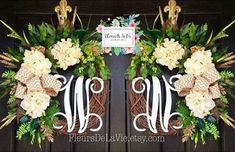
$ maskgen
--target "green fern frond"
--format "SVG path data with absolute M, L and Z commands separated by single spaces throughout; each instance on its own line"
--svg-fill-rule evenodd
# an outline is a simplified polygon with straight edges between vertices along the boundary
M 15 102 L 17 98 L 16 95 L 11 95 L 8 100 L 8 104 L 11 104 Z
M 212 123 L 205 121 L 205 131 L 213 136 L 215 140 L 217 140 L 219 136 L 219 132 L 216 125 Z
M 29 135 L 31 138 L 31 144 L 33 144 L 36 138 L 36 132 L 37 134 L 36 128 L 35 130 L 32 126 L 32 121 L 28 121 L 28 122 L 20 124 L 20 125 L 16 133 L 16 137 L 20 140 L 26 135 Z
M 222 71 L 220 72 L 221 80 L 226 80 L 227 79 L 234 78 L 234 75 L 232 71 L 226 70 L 224 71 Z
M 11 70 L 9 70 L 5 71 L 2 75 L 2 78 L 5 78 L 13 81 L 14 79 L 15 81 L 16 72 L 15 72 Z
M 220 99 L 223 103 L 228 104 L 229 103 L 227 97 L 223 95 L 222 96 L 221 94 Z
M 24 123 L 20 125 L 17 132 L 16 131 L 16 136 L 20 141 L 22 139 L 25 134 L 29 133 L 30 129 L 30 122 L 26 122 L 28 123 Z

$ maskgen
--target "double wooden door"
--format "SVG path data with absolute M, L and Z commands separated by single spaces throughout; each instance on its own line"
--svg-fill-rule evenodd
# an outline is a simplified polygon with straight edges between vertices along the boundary
M 183 151 L 212 151 L 234 151 L 235 147 L 235 132 L 222 123 L 220 125 L 221 135 L 218 141 L 208 140 L 206 145 L 201 145 L 195 150 L 193 144 L 189 142 L 184 144 L 181 141 L 181 135 L 175 136 L 166 136 L 158 142 L 147 142 L 141 143 L 137 141 L 133 142 L 125 142 L 121 140 L 109 142 L 78 142 L 71 140 L 69 136 L 57 135 L 54 143 L 44 142 L 40 150 L 37 145 L 30 145 L 28 140 L 17 141 L 15 137 L 16 124 L 14 123 L 0 132 L 0 151 L 5 152 L 9 151 L 14 152 L 29 152 L 33 151 L 58 152 L 133 152 L 157 152 L 164 151 L 168 152 L 175 151 L 179 152 Z M 130 62 L 131 55 L 122 56 L 106 55 L 105 58 L 112 74 L 110 78 L 109 95 L 106 106 L 106 112 L 103 118 L 104 123 L 101 130 L 96 133 L 89 133 L 88 136 L 94 136 L 97 134 L 107 137 L 132 137 L 130 136 L 148 137 L 147 133 L 141 133 L 136 131 L 133 126 L 133 117 L 129 111 L 127 83 L 125 76 L 126 69 Z M 91 17 L 91 23 L 90 28 L 95 28 L 99 23 L 99 19 L 111 18 L 116 16 L 137 13 L 141 13 L 142 28 L 146 28 L 144 17 L 145 15 L 150 26 L 153 22 L 156 15 L 157 15 L 158 5 L 163 6 L 167 4 L 167 0 L 98 0 L 68 0 L 71 6 L 78 5 L 78 11 L 85 25 L 87 24 L 89 17 Z M 51 23 L 56 17 L 53 11 L 54 6 L 59 2 L 56 0 L 9 0 L 0 2 L 0 17 L 14 27 L 18 31 L 27 28 L 27 23 L 37 24 L 43 21 Z M 235 18 L 234 12 L 235 2 L 232 0 L 223 0 L 223 3 L 219 0 L 178 0 L 177 2 L 182 6 L 183 10 L 181 17 L 186 22 L 194 21 L 196 23 L 208 23 L 210 28 L 218 31 L 221 27 Z M 13 46 L 14 42 L 6 38 L 7 30 L 0 26 L 0 48 L 4 51 L 9 45 Z M 235 48 L 235 27 L 232 27 L 230 31 L 231 35 L 230 39 L 222 42 L 231 48 Z M 0 119 L 6 115 L 6 100 L 0 101 Z M 230 108 L 230 113 L 235 119 L 235 102 L 231 101 Z M 172 73 L 165 71 L 168 76 Z M 66 75 L 70 73 L 63 73 Z

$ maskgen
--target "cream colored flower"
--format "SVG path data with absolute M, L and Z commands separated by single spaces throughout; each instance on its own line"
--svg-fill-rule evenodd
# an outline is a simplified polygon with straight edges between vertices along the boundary
M 22 66 L 28 69 L 29 71 L 38 76 L 41 76 L 45 74 L 48 74 L 52 71 L 50 70 L 52 65 L 48 58 L 45 58 L 44 54 L 42 52 L 35 50 L 30 50 L 32 51 L 26 50 L 24 54 L 24 59 L 23 57 L 24 63 L 20 66 Z
M 156 62 L 160 64 L 169 67 L 167 68 L 171 70 L 175 68 L 176 68 L 179 63 L 178 61 L 182 58 L 185 52 L 183 46 L 173 39 L 170 39 L 170 41 L 167 37 L 162 44 L 158 44 L 156 48 L 155 47 L 155 52 L 153 54 L 156 58 Z
M 80 62 L 80 57 L 82 56 L 81 47 L 80 49 L 79 44 L 74 45 L 72 42 L 72 41 L 69 37 L 67 40 L 63 39 L 55 44 L 51 51 L 52 54 L 57 61 L 58 59 L 58 62 L 57 62 L 60 68 L 63 68 L 61 69 L 65 70 L 70 66 L 74 65 Z
M 187 74 L 191 74 L 196 76 L 201 75 L 207 71 L 209 69 L 215 65 L 212 63 L 212 59 L 211 55 L 212 55 L 210 50 L 199 50 L 201 51 L 197 51 L 192 54 L 191 58 L 188 58 L 184 64 L 185 70 L 185 71 Z
M 22 101 L 20 106 L 25 110 L 27 115 L 31 116 L 33 118 L 41 117 L 43 114 L 45 110 L 46 110 L 50 103 L 50 96 L 45 93 L 46 92 L 40 91 L 36 91 L 34 92 L 28 92 L 25 96 L 23 101 Z
M 210 110 L 212 110 L 215 106 L 215 104 L 211 96 L 212 95 L 209 95 L 208 91 L 191 91 L 189 95 L 187 95 L 185 99 L 186 99 L 186 104 L 192 112 L 194 116 L 199 118 L 203 118 L 208 115 L 210 114 Z

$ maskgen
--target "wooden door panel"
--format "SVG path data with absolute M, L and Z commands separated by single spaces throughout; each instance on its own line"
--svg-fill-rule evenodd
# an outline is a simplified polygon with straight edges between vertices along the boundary
M 115 137 L 115 135 L 127 136 L 126 135 L 126 119 L 127 113 L 126 109 L 125 90 L 124 92 L 125 84 L 125 70 L 129 64 L 130 62 L 130 56 L 117 56 L 113 55 L 111 56 L 106 56 L 106 58 L 107 64 L 111 71 L 111 93 L 109 111 L 110 109 L 109 129 L 110 137 Z M 118 152 L 122 151 L 126 151 L 126 143 L 119 141 L 115 142 L 110 142 L 109 145 L 109 151 Z
M 69 141 L 69 136 L 65 135 L 57 135 L 56 134 L 54 143 L 50 145 L 50 152 L 70 152 L 74 151 L 74 143 Z

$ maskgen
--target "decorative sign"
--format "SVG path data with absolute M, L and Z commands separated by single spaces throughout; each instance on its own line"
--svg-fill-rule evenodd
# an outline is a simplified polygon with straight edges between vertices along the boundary
M 102 30 L 102 47 L 135 47 L 135 28 L 133 27 L 103 27 Z
M 182 75 L 176 75 L 171 77 L 169 81 L 171 83 L 169 84 L 166 79 L 165 76 L 162 76 L 165 85 L 166 97 L 164 112 L 162 110 L 162 105 L 163 105 L 161 88 L 162 88 L 160 81 L 158 77 L 152 76 L 153 93 L 151 113 L 150 115 L 149 110 L 150 112 L 149 107 L 150 103 L 149 99 L 150 95 L 150 81 L 149 79 L 145 79 L 141 77 L 135 78 L 132 82 L 132 88 L 135 93 L 140 94 L 144 93 L 146 90 L 147 95 L 146 100 L 146 113 L 141 113 L 135 116 L 133 123 L 134 126 L 137 131 L 144 131 L 147 129 L 138 128 L 136 124 L 139 117 L 144 116 L 147 118 L 148 125 L 151 132 L 156 133 L 158 133 L 156 126 L 157 120 L 159 116 L 160 121 L 160 125 L 162 130 L 167 133 L 168 131 L 168 125 L 171 117 L 177 115 L 181 115 L 177 112 L 175 112 L 171 113 L 172 103 L 172 98 L 171 91 L 177 91 L 170 85 L 172 84 L 172 80 L 176 78 L 178 78 Z M 144 80 L 145 84 L 146 85 L 142 84 L 142 90 L 136 90 L 135 85 L 138 80 Z M 182 125 L 178 126 L 173 126 L 173 128 L 177 129 L 181 129 Z
M 98 127 L 94 129 L 95 128 L 91 128 L 90 130 L 95 132 L 100 130 L 102 126 L 102 120 L 100 116 L 98 114 L 94 113 L 90 113 L 90 91 L 97 94 L 102 92 L 104 88 L 104 82 L 101 78 L 95 77 L 91 79 L 87 79 L 85 83 L 86 98 L 86 102 L 85 102 L 87 106 L 85 107 L 84 107 L 84 98 L 83 85 L 84 77 L 82 76 L 77 78 L 74 89 L 71 88 L 72 80 L 74 79 L 74 75 L 70 77 L 69 81 L 67 81 L 65 77 L 60 75 L 54 75 L 58 78 L 62 79 L 65 86 L 63 87 L 62 87 L 60 91 L 65 91 L 64 96 L 64 105 L 65 113 L 59 112 L 54 115 L 59 115 L 63 116 L 66 120 L 68 129 L 67 132 L 70 133 L 74 130 L 76 124 L 77 116 L 79 120 L 79 126 L 78 133 L 83 133 L 86 131 L 89 120 L 89 117 L 92 116 L 97 117 L 99 121 L 100 122 Z M 98 90 L 94 90 L 94 84 L 91 84 L 92 80 L 96 80 L 101 84 L 101 88 Z M 73 89 L 74 91 L 74 98 L 73 102 L 71 102 L 70 95 L 70 94 Z M 55 130 L 56 129 L 60 129 L 64 127 L 62 126 L 58 126 L 54 125 Z M 88 110 L 86 111 L 85 112 L 85 108 Z M 73 105 L 69 104 L 73 103 Z M 72 109 L 73 107 L 73 111 L 72 113 Z

